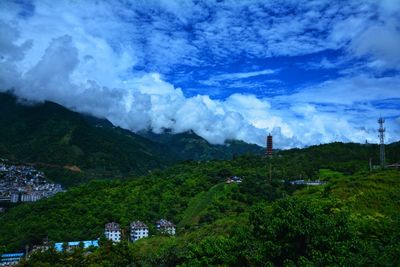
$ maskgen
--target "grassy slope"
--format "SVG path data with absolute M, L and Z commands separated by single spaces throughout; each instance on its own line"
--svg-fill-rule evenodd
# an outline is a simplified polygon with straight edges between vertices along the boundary
M 348 177 L 344 177 L 340 179 L 336 178 L 331 180 L 331 185 L 325 190 L 328 190 L 335 196 L 346 201 L 353 212 L 354 216 L 358 216 L 367 217 L 377 221 L 384 220 L 391 220 L 400 213 L 400 172 L 387 170 L 388 171 L 374 173 L 370 175 L 355 175 Z
M 396 170 L 386 170 L 369 174 L 364 173 L 347 176 L 335 173 L 329 177 L 324 178 L 330 182 L 328 184 L 320 187 L 309 187 L 297 192 L 296 195 L 306 197 L 310 196 L 316 199 L 324 199 L 329 196 L 336 198 L 343 202 L 346 208 L 350 213 L 351 218 L 360 236 L 365 240 L 379 241 L 383 244 L 400 242 L 400 235 L 399 231 L 400 227 L 400 171 Z
M 371 173 L 360 173 L 348 176 L 334 171 L 323 169 L 321 172 L 321 178 L 329 182 L 327 185 L 315 187 L 311 186 L 296 192 L 296 195 L 313 195 L 317 197 L 323 197 L 329 195 L 337 198 L 345 202 L 355 216 L 371 216 L 377 218 L 390 218 L 400 214 L 400 172 L 397 170 L 391 170 L 379 171 Z
M 221 183 L 213 186 L 207 191 L 201 192 L 191 199 L 186 210 L 183 212 L 182 219 L 179 223 L 177 227 L 186 227 L 198 224 L 203 211 L 204 212 L 216 198 L 226 194 L 231 187 L 236 185 L 226 185 L 225 183 Z

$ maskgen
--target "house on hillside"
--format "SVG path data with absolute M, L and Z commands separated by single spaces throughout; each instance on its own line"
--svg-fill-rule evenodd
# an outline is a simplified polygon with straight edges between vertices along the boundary
M 1 254 L 0 257 L 0 266 L 14 266 L 18 264 L 20 260 L 24 257 L 24 253 L 8 253 L 6 254 Z
M 156 222 L 156 224 L 157 230 L 161 233 L 167 234 L 170 235 L 175 235 L 176 231 L 175 225 L 171 222 L 167 220 L 163 219 L 162 219 Z
M 121 240 L 121 229 L 119 224 L 114 222 L 110 222 L 112 223 L 107 223 L 105 226 L 105 237 L 110 240 L 114 242 L 120 242 Z
M 227 184 L 236 183 L 238 184 L 242 182 L 242 179 L 240 177 L 236 176 L 233 176 L 229 177 L 226 181 Z
M 131 234 L 130 232 L 131 240 L 134 242 L 142 238 L 148 237 L 149 233 L 149 231 L 147 225 L 140 221 L 135 221 L 130 224 L 130 228 Z

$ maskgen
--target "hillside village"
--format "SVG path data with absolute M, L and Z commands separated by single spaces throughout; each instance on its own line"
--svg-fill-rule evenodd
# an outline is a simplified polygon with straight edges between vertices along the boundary
M 58 252 L 69 251 L 78 248 L 88 249 L 89 248 L 96 248 L 100 247 L 100 238 L 89 240 L 73 241 L 51 242 L 46 238 L 42 244 L 30 246 L 27 244 L 25 252 L 20 252 L 8 253 L 0 255 L 0 266 L 15 266 L 24 258 L 29 258 L 32 253 L 39 252 L 43 252 L 53 248 Z M 140 239 L 150 237 L 149 227 L 142 221 L 137 220 L 130 223 L 128 229 L 115 222 L 110 222 L 105 224 L 103 237 L 115 244 L 119 243 L 124 240 L 128 242 L 135 242 Z M 34 182 L 42 179 L 43 184 L 44 174 L 31 167 L 19 167 L 11 165 L 7 166 L 3 164 L 0 168 L 1 171 L 6 172 L 7 181 L 15 179 L 18 183 L 11 183 L 14 188 L 18 184 L 19 192 L 23 192 L 24 188 L 30 186 L 34 188 L 44 188 L 39 186 Z M 155 223 L 156 235 L 176 236 L 176 225 L 171 221 L 164 219 L 160 219 Z M 296 180 L 289 183 L 293 185 L 322 185 L 326 183 L 322 181 L 312 181 Z M 225 181 L 226 184 L 242 184 L 243 178 L 235 175 L 228 177 Z M 51 188 L 50 192 L 59 192 L 56 188 L 61 188 L 57 185 L 45 183 L 45 188 Z
M 28 258 L 32 253 L 39 252 L 43 252 L 52 248 L 54 248 L 57 252 L 70 251 L 75 248 L 80 248 L 86 249 L 92 247 L 96 248 L 100 246 L 99 240 L 100 238 L 92 240 L 76 241 L 66 241 L 53 243 L 46 239 L 41 245 L 35 245 L 30 251 L 28 245 L 26 248 L 26 252 L 20 252 L 1 254 L 0 257 L 0 265 L 1 267 L 17 265 L 24 257 Z M 134 221 L 130 223 L 129 234 L 127 240 L 131 242 L 135 242 L 140 239 L 149 237 L 149 229 L 147 225 L 140 221 Z M 123 230 L 119 223 L 113 222 L 105 224 L 104 233 L 104 237 L 114 243 L 120 243 L 123 239 Z M 161 235 L 173 236 L 176 232 L 176 225 L 165 219 L 161 219 L 155 223 L 157 233 Z
M 13 203 L 22 202 L 34 202 L 40 199 L 52 196 L 63 191 L 62 185 L 49 182 L 46 178 L 45 174 L 31 166 L 20 166 L 11 164 L 7 164 L 7 160 L 3 159 L 0 163 L 0 202 L 9 202 Z

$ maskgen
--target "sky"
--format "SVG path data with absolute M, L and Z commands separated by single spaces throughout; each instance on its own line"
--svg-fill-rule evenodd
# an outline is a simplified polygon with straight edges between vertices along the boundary
M 396 0 L 314 0 L 251 0 L 161 0 L 107 1 L 1 0 L 0 5 L 0 91 L 11 91 L 26 102 L 54 101 L 76 111 L 107 119 L 116 125 L 135 132 L 146 130 L 161 133 L 167 130 L 176 133 L 193 131 L 215 145 L 234 139 L 265 146 L 265 136 L 270 133 L 274 136 L 274 146 L 280 148 L 302 147 L 337 141 L 345 142 L 378 143 L 377 120 L 382 115 L 386 120 L 386 142 L 400 141 L 400 1 Z

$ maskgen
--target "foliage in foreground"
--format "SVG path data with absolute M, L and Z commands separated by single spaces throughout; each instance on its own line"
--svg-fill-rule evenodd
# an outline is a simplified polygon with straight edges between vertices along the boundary
M 400 200 L 400 176 L 398 171 L 386 171 L 369 175 L 365 174 L 332 178 L 330 183 L 321 187 L 304 188 L 295 192 L 295 196 L 288 196 L 271 202 L 266 199 L 250 204 L 242 212 L 220 211 L 223 216 L 207 223 L 199 224 L 188 231 L 181 231 L 177 237 L 155 236 L 131 244 L 123 243 L 115 245 L 103 241 L 101 247 L 89 253 L 80 249 L 67 253 L 59 253 L 52 251 L 36 254 L 20 266 L 364 266 L 398 266 L 400 262 L 400 208 L 398 204 Z
M 208 235 L 202 229 L 177 237 L 155 237 L 139 241 L 133 244 L 124 243 L 113 245 L 105 241 L 100 248 L 90 253 L 81 249 L 76 249 L 68 253 L 58 253 L 52 250 L 44 253 L 35 254 L 20 266 L 229 266 L 356 266 L 370 265 L 379 266 L 395 266 L 399 264 L 398 253 L 400 248 L 398 230 L 392 233 L 396 239 L 382 247 L 381 243 L 367 240 L 361 236 L 345 205 L 341 201 L 331 198 L 318 199 L 311 197 L 290 197 L 275 202 L 271 207 L 265 203 L 255 205 L 244 220 L 223 219 L 216 222 L 207 229 Z M 217 230 L 222 225 L 232 225 L 228 230 L 221 232 Z
M 21 248 L 26 244 L 40 243 L 45 236 L 55 241 L 81 240 L 100 237 L 105 222 L 116 221 L 127 227 L 130 221 L 138 219 L 147 223 L 151 228 L 152 237 L 133 244 L 104 245 L 90 253 L 78 249 L 69 253 L 57 253 L 52 251 L 32 256 L 23 266 L 150 266 L 203 266 L 207 265 L 254 266 L 282 265 L 317 266 L 334 265 L 355 266 L 359 265 L 392 266 L 399 265 L 400 223 L 400 176 L 398 171 L 376 171 L 368 174 L 368 161 L 351 161 L 346 155 L 338 156 L 336 162 L 324 154 L 339 155 L 344 144 L 332 144 L 324 148 L 314 147 L 301 151 L 282 152 L 281 156 L 270 159 L 254 156 L 242 156 L 230 161 L 214 161 L 206 163 L 186 162 L 162 172 L 153 172 L 150 176 L 123 181 L 96 181 L 70 190 L 66 193 L 36 203 L 20 205 L 0 216 L 0 245 L 6 245 L 8 251 Z M 157 235 L 152 223 L 162 217 L 172 220 L 178 225 L 178 237 L 167 237 Z M 292 186 L 286 181 L 305 177 L 326 180 L 326 185 L 306 188 Z M 225 178 L 235 174 L 243 178 L 242 184 L 224 184 Z

